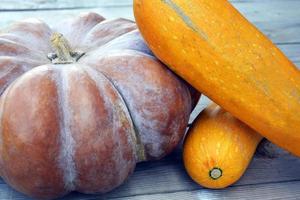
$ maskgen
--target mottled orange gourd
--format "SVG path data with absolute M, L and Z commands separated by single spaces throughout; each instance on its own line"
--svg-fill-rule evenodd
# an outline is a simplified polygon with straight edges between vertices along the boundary
M 209 188 L 217 189 L 227 187 L 239 180 L 244 173 L 253 157 L 257 146 L 262 139 L 262 137 L 252 129 L 217 105 L 213 104 L 202 112 L 198 117 L 189 131 L 184 144 L 183 157 L 185 167 L 188 173 L 194 181 L 203 186 Z
M 226 0 L 134 0 L 134 6 L 135 18 L 142 35 L 156 56 L 170 67 L 174 71 L 197 89 L 205 94 L 218 104 L 274 143 L 286 149 L 295 155 L 300 156 L 300 73 L 296 67 L 273 43 L 248 21 Z

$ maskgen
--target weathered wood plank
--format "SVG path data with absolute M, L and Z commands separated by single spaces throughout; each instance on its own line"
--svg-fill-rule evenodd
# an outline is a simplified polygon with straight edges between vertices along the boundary
M 130 6 L 126 6 L 122 7 L 102 7 L 94 9 L 85 9 L 63 10 L 51 10 L 35 11 L 17 12 L 19 11 L 13 12 L 0 12 L 0 27 L 4 27 L 16 21 L 21 20 L 25 18 L 38 18 L 46 22 L 50 25 L 52 26 L 56 24 L 57 22 L 67 18 L 76 16 L 80 13 L 85 12 L 90 12 L 90 11 L 99 13 L 107 18 L 117 18 L 121 17 L 131 19 L 133 19 L 132 7 Z
M 285 55 L 287 55 L 289 59 L 297 65 L 300 61 L 300 44 L 293 44 L 291 45 L 287 44 L 289 45 L 284 44 L 284 45 L 279 44 L 278 46 L 282 51 Z
M 74 10 L 54 11 L 50 11 L 44 12 L 46 11 L 28 12 L 18 12 L 9 14 L 0 12 L 0 17 L 1 19 L 0 23 L 0 27 L 2 28 L 16 21 L 26 18 L 32 18 L 30 17 L 38 18 L 47 22 L 48 24 L 53 25 L 59 21 L 66 18 L 75 16 L 82 12 L 92 11 L 95 12 L 100 13 L 107 18 L 114 18 L 121 17 L 131 19 L 133 20 L 132 11 L 130 7 L 124 7 L 120 8 L 111 8 L 107 9 L 103 8 L 84 10 Z M 276 43 L 300 43 L 300 21 L 298 25 L 295 21 L 291 22 L 288 21 L 283 23 L 279 22 L 277 23 L 270 21 L 261 22 L 257 21 L 256 24 L 270 39 Z M 292 47 L 294 49 L 298 47 Z M 300 19 L 300 13 L 299 16 Z
M 138 164 L 134 173 L 126 183 L 111 193 L 104 195 L 86 195 L 75 193 L 68 195 L 65 199 L 89 200 L 96 199 L 152 199 L 219 199 L 246 199 L 250 197 L 253 199 L 272 199 L 277 198 L 296 199 L 300 199 L 299 189 L 300 187 L 300 160 L 292 156 L 277 148 L 275 149 L 281 157 L 273 159 L 269 159 L 258 154 L 253 161 L 243 178 L 237 183 L 229 189 L 220 191 L 215 191 L 203 189 L 192 181 L 187 175 L 182 164 L 181 155 L 181 150 L 179 147 L 175 152 L 161 161 Z M 300 20 L 300 0 L 235 0 L 234 4 L 249 20 L 253 22 L 266 34 L 275 42 L 281 43 L 279 46 L 288 57 L 292 60 L 300 67 Z M 14 21 L 27 17 L 38 17 L 45 20 L 53 25 L 57 21 L 67 17 L 74 16 L 83 11 L 95 11 L 101 13 L 108 18 L 123 17 L 133 19 L 132 9 L 130 5 L 132 0 L 100 0 L 96 1 L 92 0 L 81 1 L 65 0 L 31 0 L 20 1 L 16 0 L 2 0 L 0 4 L 0 9 L 32 9 L 44 9 L 48 11 L 4 12 L 0 12 L 0 27 L 5 26 Z M 30 199 L 23 195 L 14 191 L 0 179 L 0 199 L 14 199 L 25 200 Z M 194 118 L 198 112 L 210 102 L 207 98 L 203 98 L 193 116 Z M 91 7 L 99 7 L 92 9 L 78 9 L 81 8 L 89 8 Z M 63 9 L 66 8 L 70 10 L 50 10 L 53 9 Z M 296 43 L 297 44 L 281 44 L 284 43 Z M 111 7 L 116 5 L 119 7 Z
M 75 193 L 68 195 L 65 199 L 83 200 L 92 199 L 102 199 L 123 197 L 147 194 L 166 193 L 170 193 L 178 191 L 183 191 L 198 190 L 202 188 L 194 183 L 185 172 L 181 158 L 181 150 L 177 149 L 173 154 L 160 161 L 144 163 L 139 163 L 133 175 L 129 178 L 127 182 L 112 192 L 105 195 L 86 195 Z M 243 178 L 232 187 L 234 188 L 240 186 L 271 183 L 290 181 L 300 181 L 300 159 L 294 157 L 289 155 L 286 155 L 276 159 L 271 159 L 260 156 L 256 156 Z M 26 200 L 27 198 L 23 195 L 14 191 L 1 180 L 0 185 L 0 199 L 21 199 Z
M 17 0 L 1 0 L 0 9 L 0 11 L 22 10 L 33 10 L 44 9 L 48 10 L 53 9 L 67 9 L 86 8 L 90 8 L 103 6 L 107 7 L 114 6 L 127 6 L 132 5 L 133 0 L 97 0 L 99 1 L 91 0 L 78 1 L 70 0 L 47 0 L 49 1 L 43 0 L 25 0 L 21 1 Z M 282 0 L 230 0 L 230 2 L 237 3 L 242 3 L 247 4 L 251 3 L 251 5 L 259 5 L 262 3 L 268 2 L 268 3 L 272 2 L 272 4 L 277 1 L 282 2 Z M 285 0 L 285 2 L 289 2 L 294 3 L 292 2 L 296 0 Z
M 127 196 L 137 195 L 140 193 L 145 193 L 149 194 L 151 193 L 170 192 L 187 190 L 200 189 L 200 187 L 193 182 L 191 180 L 184 171 L 181 159 L 181 151 L 177 152 L 175 157 L 173 155 L 165 159 L 167 160 L 158 162 L 141 164 L 137 169 L 134 176 L 140 176 L 141 181 L 136 181 L 139 179 L 129 179 L 128 183 L 112 193 L 106 196 L 110 197 L 125 196 L 121 194 L 127 190 L 130 194 Z M 254 184 L 261 184 L 273 182 L 277 182 L 295 180 L 300 180 L 300 171 L 299 169 L 300 161 L 288 155 L 286 158 L 276 159 L 255 158 L 244 176 L 235 186 Z M 286 169 L 288 165 L 290 169 Z M 286 170 L 289 170 L 288 174 Z M 163 164 L 162 162 L 167 162 Z M 134 185 L 135 189 L 133 190 Z
M 127 200 L 154 200 L 161 199 L 184 200 L 200 199 L 203 200 L 220 200 L 218 199 L 226 200 L 230 200 L 234 199 L 239 200 L 246 200 L 244 199 L 253 200 L 259 199 L 269 200 L 280 199 L 291 200 L 295 200 L 300 199 L 300 191 L 299 189 L 300 181 L 296 181 L 294 182 L 273 183 L 262 185 L 252 185 L 236 187 L 229 188 L 225 190 L 210 190 L 206 189 L 191 191 L 180 191 L 171 193 L 167 193 L 147 195 L 140 195 L 131 197 L 121 198 L 115 198 L 115 200 L 120 200 L 118 199 Z M 90 200 L 94 200 L 91 197 Z
M 275 1 L 271 3 L 268 1 L 257 1 L 253 2 L 248 1 L 244 2 L 235 2 L 234 5 L 252 22 L 276 43 L 289 43 L 300 42 L 300 21 L 297 19 L 300 19 L 300 1 Z M 123 5 L 125 6 L 113 7 L 100 7 L 92 9 L 83 9 L 61 10 L 50 10 L 18 12 L 0 12 L 0 27 L 4 27 L 13 22 L 24 18 L 35 17 L 47 21 L 50 25 L 54 25 L 58 21 L 69 17 L 78 15 L 81 12 L 94 11 L 103 14 L 105 17 L 110 18 L 122 17 L 132 19 L 134 18 L 131 6 Z M 40 1 L 44 3 L 48 1 Z
M 134 0 L 96 0 L 98 1 L 92 0 L 77 1 L 71 0 L 25 0 L 21 1 L 17 0 L 1 0 L 0 9 L 0 10 L 4 11 L 17 10 L 22 10 L 47 9 L 47 10 L 52 9 L 66 9 L 87 8 L 98 7 L 125 6 L 131 6 L 133 1 Z

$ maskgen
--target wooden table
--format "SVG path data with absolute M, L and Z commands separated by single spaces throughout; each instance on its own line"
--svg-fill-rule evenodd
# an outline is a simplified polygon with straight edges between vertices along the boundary
M 261 146 L 261 148 L 271 148 L 275 153 L 275 158 L 269 158 L 264 155 L 258 153 L 254 159 L 246 173 L 241 180 L 229 188 L 224 190 L 213 190 L 203 189 L 192 181 L 187 175 L 182 164 L 180 147 L 171 155 L 160 161 L 144 163 L 138 164 L 134 174 L 119 188 L 105 195 L 85 195 L 77 193 L 73 193 L 62 199 L 90 200 L 97 199 L 117 199 L 143 200 L 172 199 L 177 200 L 197 199 L 201 200 L 212 199 L 300 199 L 300 160 L 277 148 L 273 145 L 267 144 Z M 232 0 L 232 3 L 252 22 L 274 41 L 285 54 L 295 63 L 300 67 L 300 0 Z M 4 27 L 12 22 L 23 18 L 32 17 L 37 17 L 43 19 L 51 25 L 64 18 L 76 15 L 81 12 L 92 11 L 98 12 L 108 18 L 123 17 L 133 19 L 132 6 L 132 0 L 83 0 L 79 1 L 65 0 L 0 0 L 0 27 Z M 19 193 L 12 189 L 0 179 L 0 200 L 16 199 L 21 200 L 30 199 Z M 191 121 L 196 115 L 210 101 L 204 97 L 191 117 Z

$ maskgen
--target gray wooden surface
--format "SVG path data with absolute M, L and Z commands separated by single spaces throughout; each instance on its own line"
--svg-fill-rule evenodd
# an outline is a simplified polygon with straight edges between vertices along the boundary
M 241 180 L 229 188 L 224 190 L 210 190 L 202 188 L 193 182 L 187 175 L 182 164 L 181 155 L 181 145 L 170 155 L 160 161 L 144 163 L 138 164 L 134 173 L 122 186 L 107 194 L 103 195 L 85 195 L 77 193 L 73 193 L 62 199 L 70 200 L 119 199 L 140 200 L 175 199 L 173 200 L 204 199 L 300 199 L 300 159 L 290 155 L 286 152 L 269 143 L 263 143 L 259 149 L 259 152 L 267 152 L 267 156 L 258 152 L 246 173 Z M 300 0 L 232 0 L 231 2 L 252 22 L 276 43 L 282 50 L 296 65 L 300 67 Z M 131 8 L 132 0 L 83 0 L 79 1 L 67 0 L 0 0 L 0 28 L 4 27 L 13 22 L 20 19 L 32 17 L 37 17 L 43 19 L 51 25 L 64 18 L 74 16 L 81 12 L 94 11 L 99 13 L 108 18 L 123 17 L 133 19 L 132 6 Z M 23 200 L 30 199 L 12 189 L 0 179 L 0 200 L 16 199 Z M 206 98 L 202 98 L 198 105 L 196 110 L 191 117 L 191 122 L 195 117 L 210 101 Z

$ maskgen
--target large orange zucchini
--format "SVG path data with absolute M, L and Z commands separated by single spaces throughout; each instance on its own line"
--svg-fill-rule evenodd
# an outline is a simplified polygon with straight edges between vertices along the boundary
M 295 66 L 272 42 L 250 23 L 226 0 L 134 0 L 135 18 L 144 38 L 156 56 L 165 63 L 175 72 L 200 91 L 208 96 L 225 109 L 273 142 L 300 157 L 300 73 Z

